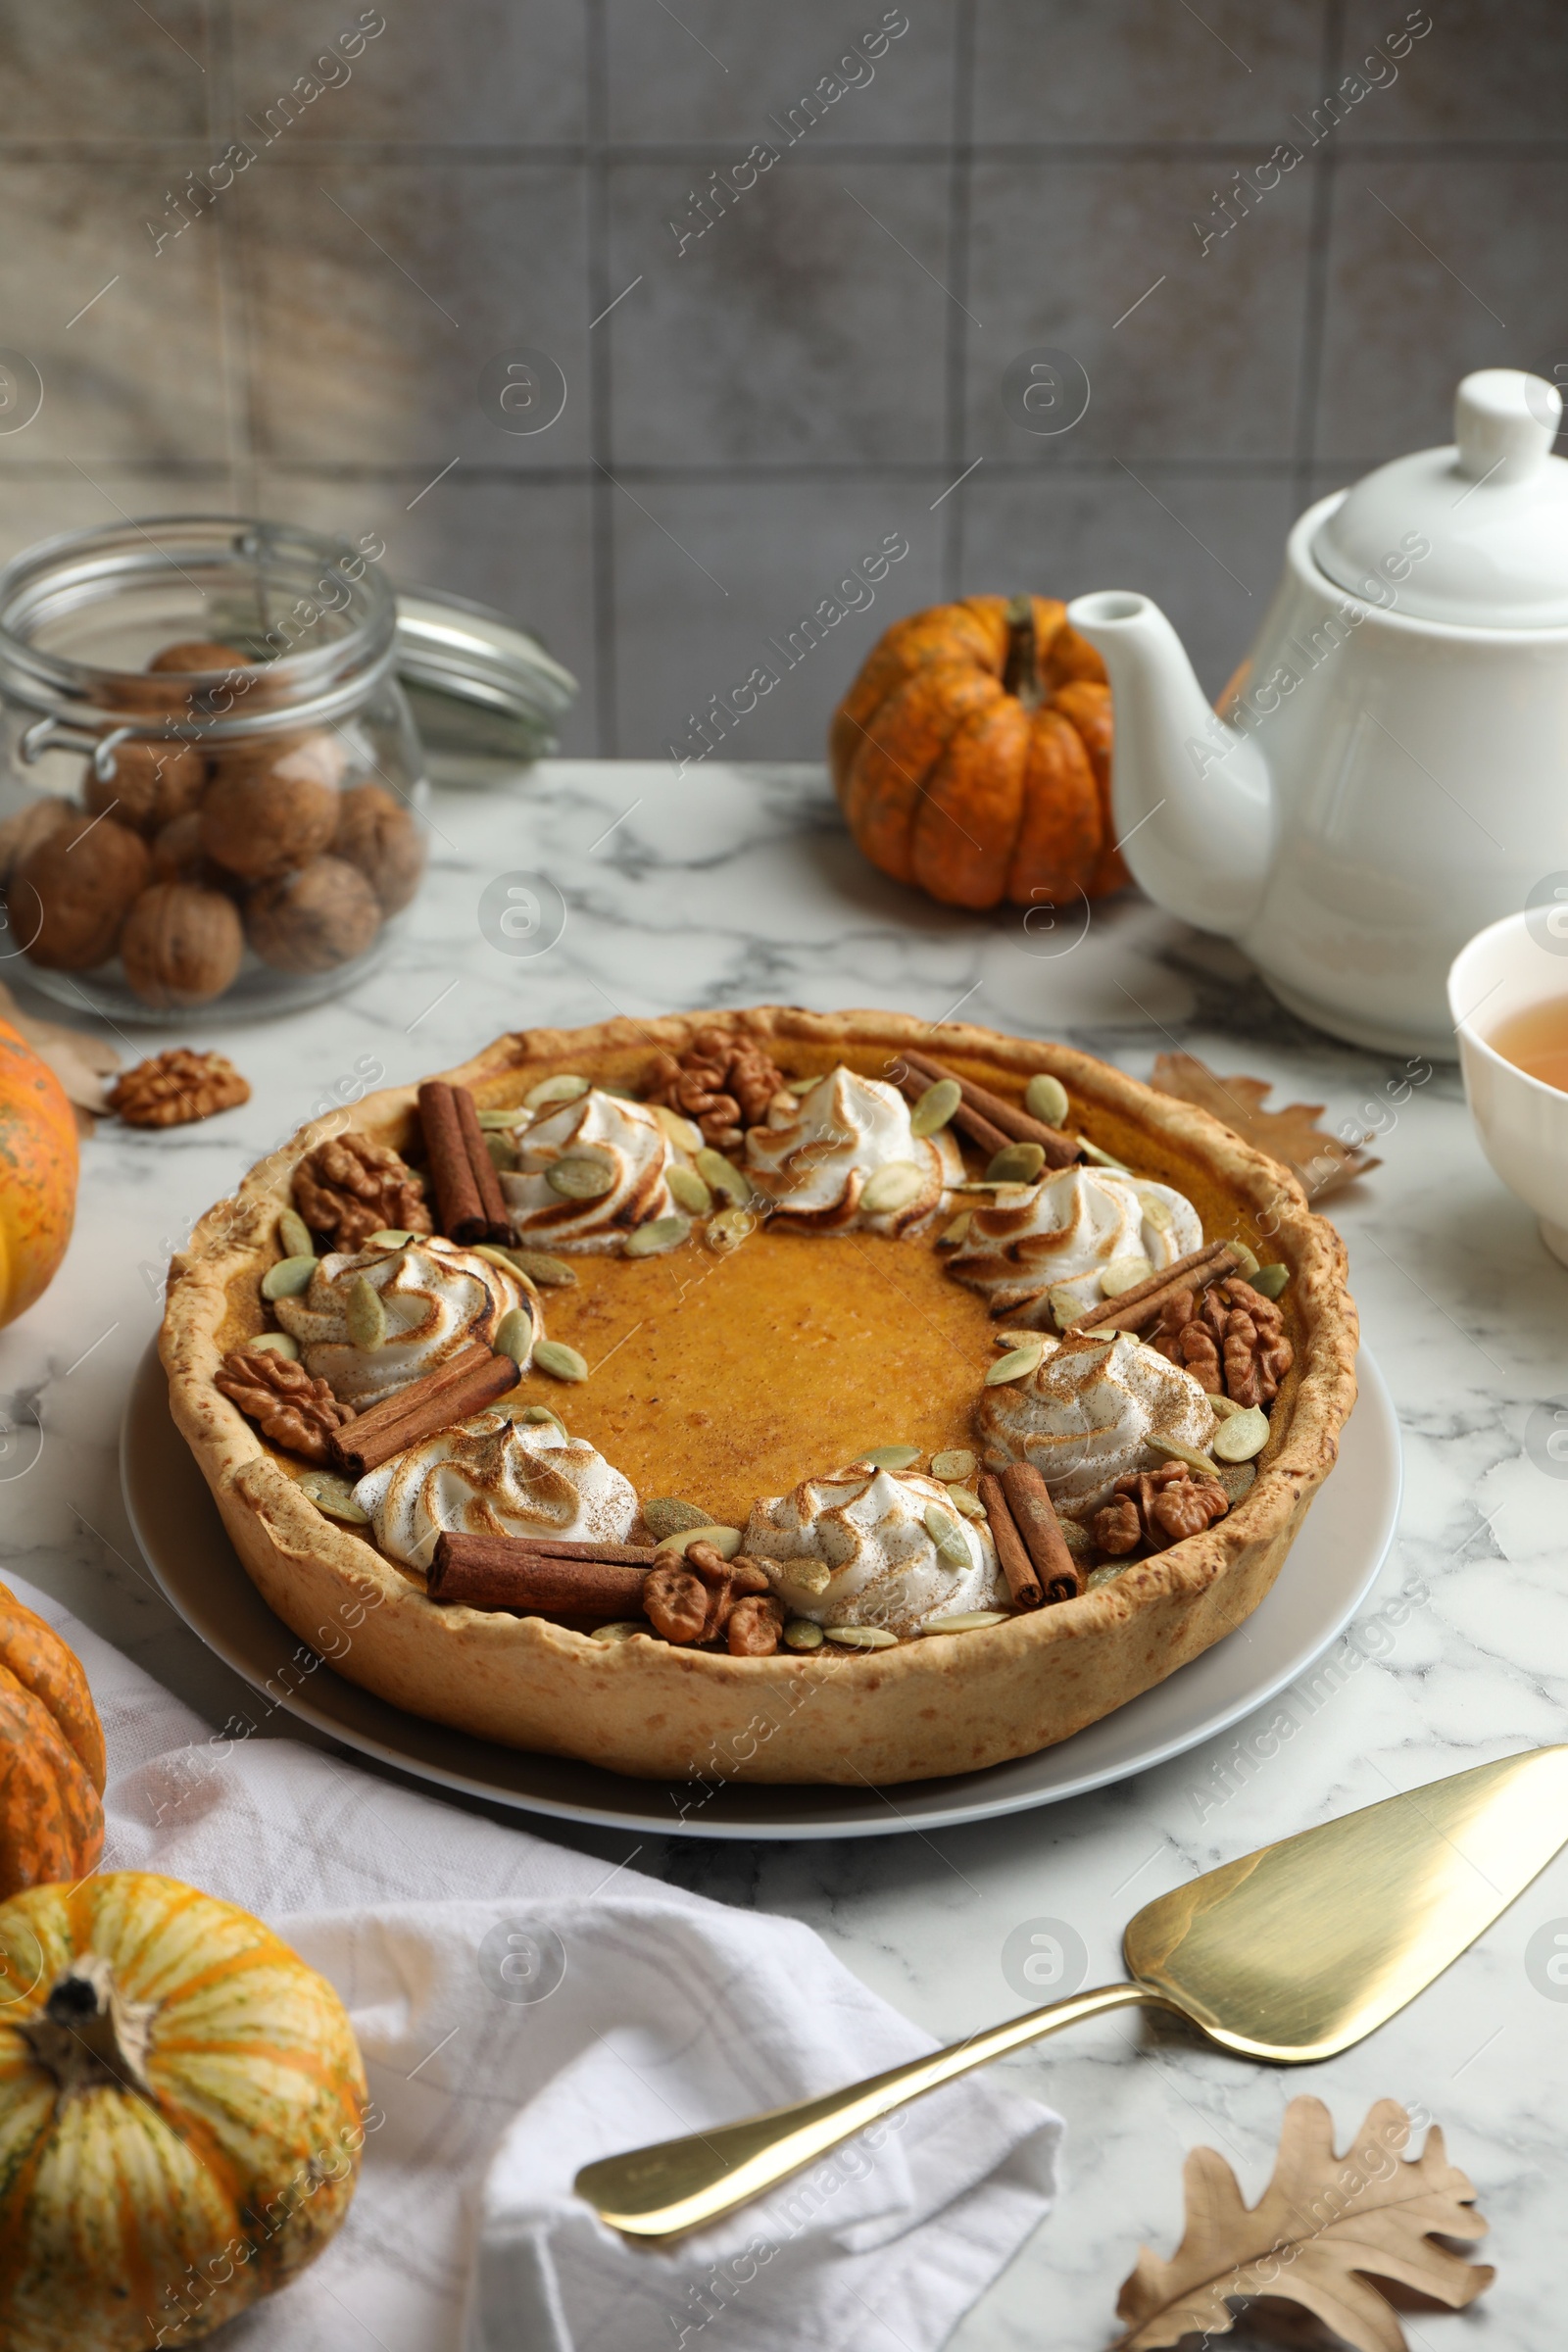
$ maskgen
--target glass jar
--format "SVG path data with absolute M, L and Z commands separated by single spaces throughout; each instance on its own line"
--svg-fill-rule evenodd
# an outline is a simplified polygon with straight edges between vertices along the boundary
M 126 1022 L 235 1021 L 314 1003 L 354 983 L 383 955 L 419 884 L 427 854 L 421 749 L 394 669 L 396 604 L 373 534 L 356 547 L 274 522 L 178 515 L 72 534 L 43 543 L 0 571 L 0 875 L 9 925 L 0 961 L 62 1003 Z

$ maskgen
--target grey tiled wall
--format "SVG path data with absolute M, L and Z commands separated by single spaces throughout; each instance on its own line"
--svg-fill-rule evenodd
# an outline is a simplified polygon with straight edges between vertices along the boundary
M 816 757 L 831 705 L 883 623 L 922 602 L 968 591 L 1140 586 L 1165 602 L 1213 690 L 1241 656 L 1272 584 L 1286 523 L 1307 499 L 1403 448 L 1443 439 L 1455 377 L 1484 363 L 1568 369 L 1568 9 L 1546 0 L 2 0 L 0 20 L 0 341 L 40 369 L 44 408 L 24 431 L 0 432 L 0 554 L 50 531 L 129 514 L 221 505 L 387 537 L 397 571 L 496 602 L 536 626 L 584 682 L 567 748 L 657 756 L 865 552 L 894 535 L 909 552 L 734 734 L 736 756 Z M 1070 353 L 1091 387 L 1086 414 L 1053 438 L 1028 431 L 1003 398 L 1007 363 L 1037 346 Z M 546 351 L 566 379 L 565 409 L 546 431 L 511 434 L 479 397 L 485 365 L 524 347 Z M 703 233 L 695 197 L 719 172 L 733 191 Z

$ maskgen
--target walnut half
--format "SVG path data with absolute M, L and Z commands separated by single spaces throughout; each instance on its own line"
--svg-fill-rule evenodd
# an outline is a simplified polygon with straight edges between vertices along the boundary
M 317 1146 L 297 1166 L 293 1180 L 294 1202 L 308 1227 L 336 1250 L 355 1251 L 374 1233 L 385 1228 L 427 1235 L 434 1231 L 431 1214 L 423 1200 L 420 1180 L 397 1152 L 353 1130 Z
M 232 1349 L 215 1376 L 215 1384 L 275 1445 L 315 1463 L 327 1463 L 329 1434 L 356 1418 L 353 1406 L 338 1402 L 326 1382 L 312 1377 L 302 1365 L 269 1349 Z

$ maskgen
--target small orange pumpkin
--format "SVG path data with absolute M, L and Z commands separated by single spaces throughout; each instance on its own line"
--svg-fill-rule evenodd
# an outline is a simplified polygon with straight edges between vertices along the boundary
M 43 1293 L 65 1255 L 73 1228 L 78 1166 L 76 1128 L 71 1105 L 55 1073 L 10 1025 L 0 1020 L 0 1325 L 14 1320 Z
M 105 1837 L 101 1799 L 107 1768 L 102 1729 L 80 1661 L 52 1628 L 0 1584 L 0 1901 L 39 1884 L 76 1881 L 97 1868 Z
M 875 865 L 945 903 L 983 909 L 1005 899 L 1023 905 L 1054 905 L 1111 893 L 1129 880 L 1115 844 L 1109 805 L 1111 697 L 1101 657 L 1066 624 L 1064 605 L 1050 599 L 981 596 L 920 612 L 895 624 L 875 646 L 835 716 L 829 741 L 833 779 L 854 839 Z
M 11 2352 L 130 2352 L 195 2342 L 292 2278 L 324 2248 L 350 2209 L 368 2127 L 366 2075 L 350 2022 L 333 1988 L 261 1923 L 238 1908 L 161 1876 L 124 1871 L 26 1892 L 0 1906 L 0 1952 L 10 1984 L 0 2014 L 0 2341 Z

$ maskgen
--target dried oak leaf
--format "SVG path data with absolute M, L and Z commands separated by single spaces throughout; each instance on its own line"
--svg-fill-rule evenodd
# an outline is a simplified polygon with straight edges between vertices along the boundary
M 1271 1083 L 1241 1075 L 1220 1078 L 1196 1056 L 1178 1052 L 1158 1055 L 1150 1080 L 1156 1090 L 1205 1109 L 1245 1141 L 1291 1169 L 1312 1201 L 1320 1201 L 1383 1163 L 1361 1149 L 1324 1131 L 1316 1123 L 1325 1106 L 1295 1103 L 1271 1112 L 1260 1107 L 1272 1089 Z
M 1478 2240 L 1489 2227 L 1474 2210 L 1472 2184 L 1446 2157 L 1441 2129 L 1431 2127 L 1419 2157 L 1401 2161 L 1395 2152 L 1410 2138 L 1411 2119 L 1395 2100 L 1378 2101 L 1343 2157 L 1335 2154 L 1332 2116 L 1320 2099 L 1298 2096 L 1286 2109 L 1273 2177 L 1255 2208 L 1246 2206 L 1231 2167 L 1211 2148 L 1193 2149 L 1183 2170 L 1188 2223 L 1175 2256 L 1167 2262 L 1145 2247 L 1119 2294 L 1116 2315 L 1129 2325 L 1117 2352 L 1164 2352 L 1192 2335 L 1206 2341 L 1232 2331 L 1239 2304 L 1295 2304 L 1356 2352 L 1407 2352 L 1406 2339 L 1391 2305 L 1373 2282 L 1386 2279 L 1400 2297 L 1462 2309 L 1492 2283 L 1494 2269 L 1469 2263 L 1434 2239 Z
M 68 1025 L 24 1014 L 6 984 L 0 982 L 0 1018 L 9 1023 L 54 1070 L 70 1100 L 79 1134 L 91 1136 L 98 1116 L 107 1115 L 106 1082 L 120 1067 L 121 1057 L 117 1050 L 89 1032 Z

